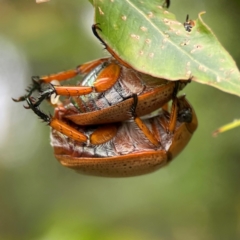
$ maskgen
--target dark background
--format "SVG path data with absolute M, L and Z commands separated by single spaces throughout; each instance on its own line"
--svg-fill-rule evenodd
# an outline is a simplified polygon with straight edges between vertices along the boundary
M 42 124 L 32 112 L 22 108 L 23 103 L 16 104 L 11 101 L 11 97 L 17 97 L 23 94 L 30 81 L 32 75 L 42 75 L 69 69 L 87 61 L 107 55 L 99 42 L 91 33 L 91 26 L 93 22 L 93 9 L 89 2 L 81 0 L 52 0 L 48 3 L 36 4 L 34 0 L 0 0 L 0 164 L 0 239 L 6 240 L 19 239 L 53 240 L 58 239 L 73 239 L 93 240 L 97 239 L 154 240 L 185 240 L 240 239 L 240 127 L 214 138 L 211 134 L 217 128 L 240 117 L 240 98 L 220 91 L 211 87 L 195 83 L 189 84 L 184 91 L 198 114 L 199 127 L 188 146 L 169 166 L 152 174 L 138 177 L 121 179 L 108 179 L 81 175 L 63 167 L 55 160 L 49 142 L 49 128 Z M 192 19 L 197 19 L 197 13 L 203 10 L 207 12 L 202 18 L 210 26 L 220 41 L 240 66 L 240 27 L 240 1 L 234 0 L 172 0 L 170 11 L 176 14 L 178 20 L 184 22 L 187 12 Z

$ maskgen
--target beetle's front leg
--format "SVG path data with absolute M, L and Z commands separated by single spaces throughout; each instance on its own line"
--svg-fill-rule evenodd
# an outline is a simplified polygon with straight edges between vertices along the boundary
M 13 101 L 18 102 L 24 101 L 31 96 L 34 91 L 42 92 L 42 85 L 45 84 L 50 83 L 55 80 L 61 82 L 59 81 L 64 81 L 72 78 L 78 75 L 83 75 L 88 73 L 101 64 L 108 61 L 109 58 L 101 58 L 103 59 L 99 59 L 89 62 L 83 64 L 78 66 L 74 69 L 69 70 L 58 73 L 40 77 L 38 76 L 33 76 L 32 79 L 32 83 L 26 90 L 27 94 L 23 95 L 16 99 L 12 98 Z
M 72 69 L 54 74 L 52 74 L 40 77 L 39 78 L 42 82 L 47 83 L 51 83 L 53 80 L 62 81 L 68 80 L 77 76 L 78 75 L 84 75 L 88 73 L 94 69 L 99 65 L 105 62 L 109 62 L 108 61 L 109 58 L 101 58 L 103 59 L 99 59 L 82 64 L 78 66 L 74 69 Z
M 118 80 L 120 76 L 121 72 L 121 68 L 118 64 L 114 63 L 111 63 L 101 70 L 99 74 L 97 75 L 96 79 L 93 84 L 93 86 L 55 86 L 55 92 L 57 95 L 64 96 L 78 96 L 90 94 L 92 92 L 102 93 L 111 88 Z
M 89 94 L 93 92 L 97 92 L 100 93 L 105 91 L 112 87 L 120 77 L 121 70 L 120 66 L 114 63 L 111 63 L 103 69 L 102 70 L 98 75 L 93 85 L 94 86 L 59 86 L 51 84 L 49 88 L 42 92 L 38 98 L 33 105 L 34 107 L 38 107 L 41 103 L 43 100 L 48 99 L 52 96 L 51 95 L 55 94 L 59 96 L 78 96 L 85 95 Z M 30 96 L 25 97 L 29 99 Z
M 65 135 L 71 139 L 82 143 L 86 143 L 86 145 L 92 144 L 95 145 L 99 145 L 109 141 L 110 140 L 117 134 L 117 126 L 118 125 L 114 124 L 103 125 L 99 127 L 88 136 L 85 134 L 79 131 L 75 128 L 69 124 L 68 125 L 65 121 L 58 119 L 59 118 L 49 116 L 41 111 L 37 105 L 34 104 L 30 98 L 27 98 L 26 100 L 29 106 L 37 116 L 49 125 L 49 126 Z M 58 109 L 54 110 L 56 111 L 55 115 L 58 116 L 58 112 L 57 114 Z

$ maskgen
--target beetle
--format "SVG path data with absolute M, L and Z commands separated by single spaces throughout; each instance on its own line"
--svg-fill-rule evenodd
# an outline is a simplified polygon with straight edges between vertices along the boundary
M 92 135 L 97 132 L 95 139 L 99 138 L 99 144 L 95 142 L 86 143 L 82 143 L 67 136 L 52 128 L 51 133 L 51 144 L 54 150 L 54 154 L 57 160 L 64 166 L 75 170 L 80 173 L 91 175 L 109 177 L 125 177 L 141 175 L 152 172 L 166 165 L 183 150 L 188 143 L 198 124 L 197 118 L 194 110 L 184 96 L 173 99 L 171 112 L 163 110 L 153 117 L 141 120 L 149 128 L 156 138 L 158 142 L 157 146 L 151 143 L 134 121 L 130 121 L 101 126 L 103 128 L 99 131 L 99 126 L 81 126 L 73 124 L 74 129 L 82 132 L 90 139 Z M 57 118 L 61 117 L 65 124 L 71 124 L 68 119 L 64 119 L 64 115 L 59 115 L 59 109 L 56 109 L 55 116 Z M 109 135 L 108 127 L 117 129 Z M 103 144 L 102 139 L 106 137 L 107 139 Z
M 139 72 L 133 69 L 112 53 L 112 57 L 100 59 L 80 65 L 76 69 L 41 77 L 32 77 L 33 83 L 26 95 L 14 100 L 18 102 L 26 100 L 29 108 L 33 110 L 41 119 L 49 124 L 52 129 L 51 141 L 54 149 L 56 158 L 64 165 L 73 157 L 76 161 L 79 157 L 79 166 L 81 162 L 86 160 L 87 155 L 90 163 L 96 157 L 102 169 L 101 161 L 121 161 L 125 162 L 131 158 L 129 169 L 134 168 L 131 164 L 139 158 L 148 160 L 141 166 L 125 174 L 125 170 L 120 171 L 119 175 L 114 169 L 111 173 L 111 166 L 107 164 L 107 170 L 102 173 L 94 168 L 88 174 L 108 176 L 132 176 L 155 170 L 145 166 L 156 160 L 158 166 L 166 163 L 185 147 L 195 129 L 191 131 L 185 130 L 197 124 L 195 113 L 186 100 L 175 96 L 188 82 L 177 81 L 173 82 L 153 77 Z M 125 147 L 121 136 L 129 132 L 131 145 L 138 146 L 136 150 L 129 153 L 112 156 L 107 155 L 91 154 L 96 149 L 108 149 L 111 153 L 117 148 Z M 42 112 L 39 107 L 43 100 L 52 98 L 54 94 L 64 96 L 63 101 L 57 101 L 53 102 L 55 112 L 53 117 Z M 51 84 L 53 80 L 62 81 L 75 77 L 77 75 L 84 75 L 83 81 L 76 86 L 60 86 Z M 145 120 L 140 117 L 159 108 L 163 107 L 163 112 L 154 117 L 148 115 Z M 172 110 L 170 114 L 164 110 L 167 102 L 173 98 Z M 98 25 L 93 25 L 93 33 L 104 44 L 97 33 Z M 34 91 L 40 92 L 40 96 L 35 100 L 32 96 Z M 84 154 L 80 157 L 74 155 L 79 150 Z M 144 142 L 148 142 L 147 153 L 145 149 Z M 65 162 L 67 147 L 69 155 Z M 111 49 L 105 44 L 106 49 L 111 53 Z M 45 90 L 44 85 L 50 83 Z M 151 124 L 158 120 L 159 124 Z M 85 168 L 92 169 L 90 165 Z M 121 129 L 129 129 L 127 132 Z M 143 136 L 138 139 L 139 134 Z M 103 102 L 107 98 L 107 103 Z M 130 122 L 122 122 L 127 120 Z
M 50 117 L 45 117 L 37 108 L 44 99 L 49 99 L 55 94 L 60 96 L 71 97 L 72 107 L 70 104 L 68 109 L 63 108 L 65 112 L 64 114 L 66 118 L 79 125 L 85 125 L 104 124 L 112 122 L 118 122 L 128 120 L 133 118 L 139 127 L 141 127 L 145 134 L 150 136 L 147 129 L 139 119 L 139 117 L 150 113 L 161 107 L 177 95 L 178 91 L 182 89 L 189 81 L 168 81 L 164 79 L 153 77 L 137 71 L 130 67 L 123 61 L 113 54 L 114 57 L 104 58 L 92 61 L 81 65 L 74 69 L 47 76 L 39 77 L 32 77 L 33 84 L 28 90 L 28 94 L 17 99 L 12 99 L 18 102 L 27 99 L 28 104 L 31 109 L 52 127 L 58 129 L 66 128 L 65 134 L 71 134 L 69 127 L 65 127 L 63 122 L 55 118 L 53 122 Z M 64 81 L 77 75 L 85 75 L 81 83 L 75 86 L 59 86 L 50 84 L 44 91 L 43 85 L 55 81 Z M 105 46 L 107 50 L 112 54 L 111 50 L 98 35 L 97 30 L 100 29 L 96 23 L 92 28 L 93 33 Z M 40 92 L 40 96 L 35 100 L 30 96 L 36 90 Z M 83 141 L 87 140 L 78 134 L 74 134 L 75 138 L 79 138 Z M 59 105 L 63 104 L 60 102 L 55 102 Z M 156 140 L 152 140 L 155 144 Z M 153 139 L 153 137 L 148 138 Z
M 102 124 L 112 122 L 125 121 L 132 117 L 132 108 L 135 108 L 136 113 L 139 117 L 145 115 L 157 109 L 162 106 L 174 97 L 188 82 L 177 81 L 173 82 L 153 77 L 138 72 L 131 68 L 127 68 L 111 57 L 110 58 L 100 59 L 81 65 L 81 73 L 87 73 L 82 82 L 75 86 L 57 86 L 49 85 L 47 89 L 41 92 L 40 96 L 33 104 L 35 107 L 40 105 L 44 99 L 48 99 L 54 94 L 71 98 L 70 100 L 77 110 L 73 114 L 69 112 L 69 119 L 77 124 L 82 125 Z M 41 77 L 38 82 L 39 84 L 46 83 L 56 80 L 62 80 L 63 76 L 64 75 L 69 77 L 68 72 Z M 137 96 L 137 106 L 133 96 Z M 90 69 L 89 65 L 93 66 Z
M 63 122 L 58 119 L 53 119 L 48 116 L 43 116 L 38 107 L 44 99 L 48 99 L 56 93 L 58 95 L 66 95 L 63 101 L 71 102 L 66 109 L 60 101 L 55 104 L 61 108 L 65 117 L 78 125 L 91 125 L 102 124 L 125 121 L 130 119 L 134 119 L 138 126 L 149 136 L 148 132 L 138 117 L 148 114 L 163 106 L 170 100 L 175 97 L 178 91 L 188 83 L 179 81 L 173 82 L 162 79 L 155 78 L 138 72 L 133 69 L 125 67 L 112 58 L 107 58 L 84 64 L 80 67 L 85 68 L 89 68 L 89 64 L 95 67 L 85 76 L 80 86 L 55 86 L 51 85 L 44 91 L 41 90 L 41 80 L 45 83 L 56 78 L 59 80 L 64 73 L 43 77 L 38 81 L 34 80 L 34 84 L 29 93 L 38 88 L 41 93 L 37 100 L 33 99 L 31 96 L 26 98 L 28 105 L 35 113 L 52 127 L 56 129 L 62 129 L 66 135 L 71 135 L 73 131 L 69 127 L 65 127 Z M 113 81 L 113 77 L 115 82 L 110 89 L 109 86 L 99 87 L 98 82 L 105 82 L 106 80 Z M 73 134 L 76 139 L 80 138 L 82 141 L 86 141 L 79 134 Z M 17 101 L 21 101 L 26 97 L 20 97 Z M 88 86 L 94 81 L 93 86 Z M 117 72 L 117 79 L 114 78 Z M 102 90 L 95 90 L 100 88 Z
M 92 25 L 92 31 L 113 57 L 98 59 L 78 66 L 74 69 L 58 73 L 40 77 L 36 76 L 32 77 L 33 84 L 28 88 L 28 94 L 17 99 L 12 99 L 17 102 L 23 101 L 30 97 L 35 90 L 41 92 L 40 96 L 34 104 L 34 106 L 39 106 L 44 99 L 48 99 L 53 95 L 72 97 L 71 100 L 78 109 L 80 114 L 70 117 L 72 121 L 82 125 L 86 125 L 106 123 L 110 122 L 127 120 L 130 116 L 131 108 L 136 108 L 136 115 L 141 116 L 147 114 L 157 109 L 162 106 L 174 97 L 178 91 L 183 89 L 190 81 L 182 80 L 172 82 L 165 79 L 155 77 L 136 71 L 125 62 L 121 60 L 103 40 L 98 35 L 97 30 L 101 30 L 97 24 Z M 54 85 L 55 83 L 65 81 L 77 76 L 78 75 L 85 76 L 81 82 L 75 86 L 62 86 Z M 138 95 L 138 105 L 135 107 L 134 95 Z M 43 92 L 43 84 L 52 84 Z

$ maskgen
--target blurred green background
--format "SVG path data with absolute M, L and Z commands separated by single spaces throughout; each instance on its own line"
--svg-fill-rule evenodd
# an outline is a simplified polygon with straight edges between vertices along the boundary
M 48 3 L 36 4 L 34 0 L 0 0 L 0 120 L 0 240 L 26 239 L 43 240 L 67 239 L 96 240 L 94 239 L 113 240 L 123 239 L 128 240 L 185 240 L 240 239 L 240 127 L 213 138 L 211 134 L 218 127 L 240 117 L 240 98 L 227 94 L 208 86 L 192 83 L 184 91 L 196 110 L 199 120 L 199 127 L 188 146 L 169 166 L 149 175 L 122 179 L 101 178 L 81 175 L 63 167 L 55 160 L 49 142 L 49 128 L 42 124 L 32 112 L 22 108 L 23 103 L 17 104 L 11 101 L 11 97 L 18 97 L 23 94 L 33 75 L 43 75 L 69 69 L 87 61 L 107 55 L 99 42 L 91 33 L 91 26 L 93 22 L 93 8 L 87 0 L 52 0 Z M 172 0 L 170 11 L 176 14 L 179 21 L 184 22 L 187 12 L 193 20 L 197 17 L 197 13 L 204 10 L 208 13 L 203 16 L 204 21 L 211 27 L 220 41 L 240 66 L 240 27 L 240 1 L 216 0 Z

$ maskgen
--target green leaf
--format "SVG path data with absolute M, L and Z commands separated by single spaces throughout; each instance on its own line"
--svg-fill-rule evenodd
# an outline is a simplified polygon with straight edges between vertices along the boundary
M 98 33 L 104 41 L 108 44 L 119 57 L 130 65 L 135 69 L 153 76 L 170 80 L 186 80 L 190 78 L 194 81 L 213 86 L 227 92 L 240 96 L 240 74 L 235 62 L 225 49 L 221 45 L 209 27 L 203 21 L 200 13 L 191 32 L 187 32 L 182 23 L 178 22 L 173 14 L 167 11 L 160 5 L 159 0 L 93 0 L 93 4 L 95 8 L 95 22 L 100 24 L 102 31 Z

